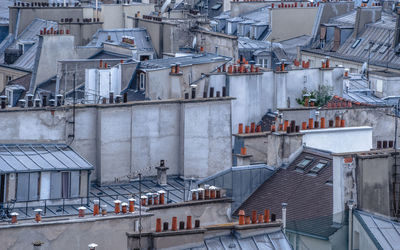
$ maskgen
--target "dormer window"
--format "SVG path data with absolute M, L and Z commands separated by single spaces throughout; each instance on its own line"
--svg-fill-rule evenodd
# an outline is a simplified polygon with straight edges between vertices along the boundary
M 310 169 L 310 172 L 313 173 L 317 173 L 321 171 L 327 164 L 327 162 L 325 161 L 319 161 L 315 166 Z

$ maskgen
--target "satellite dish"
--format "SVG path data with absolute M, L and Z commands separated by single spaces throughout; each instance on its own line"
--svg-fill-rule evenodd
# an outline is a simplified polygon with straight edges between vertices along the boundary
M 192 46 L 194 50 L 195 47 L 196 49 L 197 41 L 196 35 L 193 40 Z

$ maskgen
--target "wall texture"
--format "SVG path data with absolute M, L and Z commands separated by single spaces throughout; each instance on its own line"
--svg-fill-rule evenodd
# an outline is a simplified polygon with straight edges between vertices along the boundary
M 206 99 L 158 101 L 153 101 L 108 105 L 77 105 L 75 121 L 75 134 L 72 143 L 70 137 L 73 133 L 72 116 L 72 106 L 60 107 L 54 110 L 46 109 L 23 109 L 13 108 L 0 111 L 0 127 L 4 128 L 0 136 L 0 142 L 19 143 L 35 143 L 58 142 L 71 143 L 73 147 L 95 167 L 95 173 L 91 177 L 102 183 L 107 183 L 127 181 L 129 176 L 139 171 L 146 175 L 156 175 L 155 166 L 159 165 L 159 160 L 164 159 L 169 170 L 168 174 L 180 175 L 198 178 L 205 177 L 231 167 L 231 129 L 230 125 L 231 103 L 231 98 L 208 98 Z

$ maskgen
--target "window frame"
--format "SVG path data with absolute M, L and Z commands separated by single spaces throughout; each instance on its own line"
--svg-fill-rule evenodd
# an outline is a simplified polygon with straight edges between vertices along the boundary
M 326 166 L 327 168 L 328 163 L 327 161 L 323 161 L 321 160 L 317 162 L 314 166 L 310 168 L 309 173 L 312 173 L 317 174 L 322 171 Z M 318 165 L 322 165 L 322 166 L 315 170 L 313 169 L 317 168 Z
M 300 162 L 296 164 L 296 169 L 304 171 L 308 166 L 314 162 L 314 159 L 311 157 L 304 157 Z M 303 166 L 300 165 L 302 165 L 301 163 L 307 160 L 308 160 L 309 160 L 309 162 Z

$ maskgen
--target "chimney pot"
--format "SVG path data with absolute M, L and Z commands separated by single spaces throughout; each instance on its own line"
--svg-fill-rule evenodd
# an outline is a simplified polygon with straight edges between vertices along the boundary
M 198 200 L 203 200 L 204 198 L 204 188 L 199 188 L 197 189 L 198 193 Z
M 157 192 L 159 195 L 159 203 L 160 205 L 164 205 L 165 203 L 165 193 L 167 193 L 163 190 L 161 190 Z
M 255 210 L 252 211 L 252 216 L 251 218 L 252 222 L 251 220 L 252 224 L 256 224 L 257 222 L 257 211 Z
M 179 224 L 179 230 L 184 230 L 185 228 L 185 222 L 184 221 L 180 221 Z
M 19 214 L 15 212 L 13 212 L 9 215 L 11 215 L 11 222 L 12 224 L 16 224 L 17 222 L 17 217 Z
M 36 209 L 34 210 L 35 214 L 35 221 L 38 223 L 42 222 L 41 221 L 41 215 L 42 209 Z
M 258 217 L 258 221 L 259 225 L 260 223 L 264 223 L 264 215 L 263 214 L 259 214 Z
M 100 210 L 100 205 L 99 207 L 100 201 L 101 200 L 97 200 L 97 199 L 93 201 L 94 205 L 93 206 L 93 216 L 95 216 L 99 214 Z
M 120 207 L 121 201 L 119 200 L 115 200 L 114 203 L 114 210 L 115 214 L 121 213 L 120 212 Z
M 264 221 L 265 223 L 269 223 L 270 217 L 270 211 L 267 209 L 265 209 L 264 212 Z
M 388 146 L 388 145 L 387 141 L 383 141 L 383 147 L 385 150 Z
M 78 217 L 82 217 L 81 218 L 85 216 L 85 213 L 86 207 L 82 206 L 78 208 L 79 213 L 78 216 Z
M 173 231 L 177 231 L 177 217 L 173 217 L 172 220 L 172 226 L 171 230 Z
M 188 230 L 192 229 L 192 216 L 187 216 L 187 223 L 186 221 L 187 228 Z
M 157 218 L 156 221 L 156 232 L 161 232 L 161 228 L 162 222 L 161 218 Z

